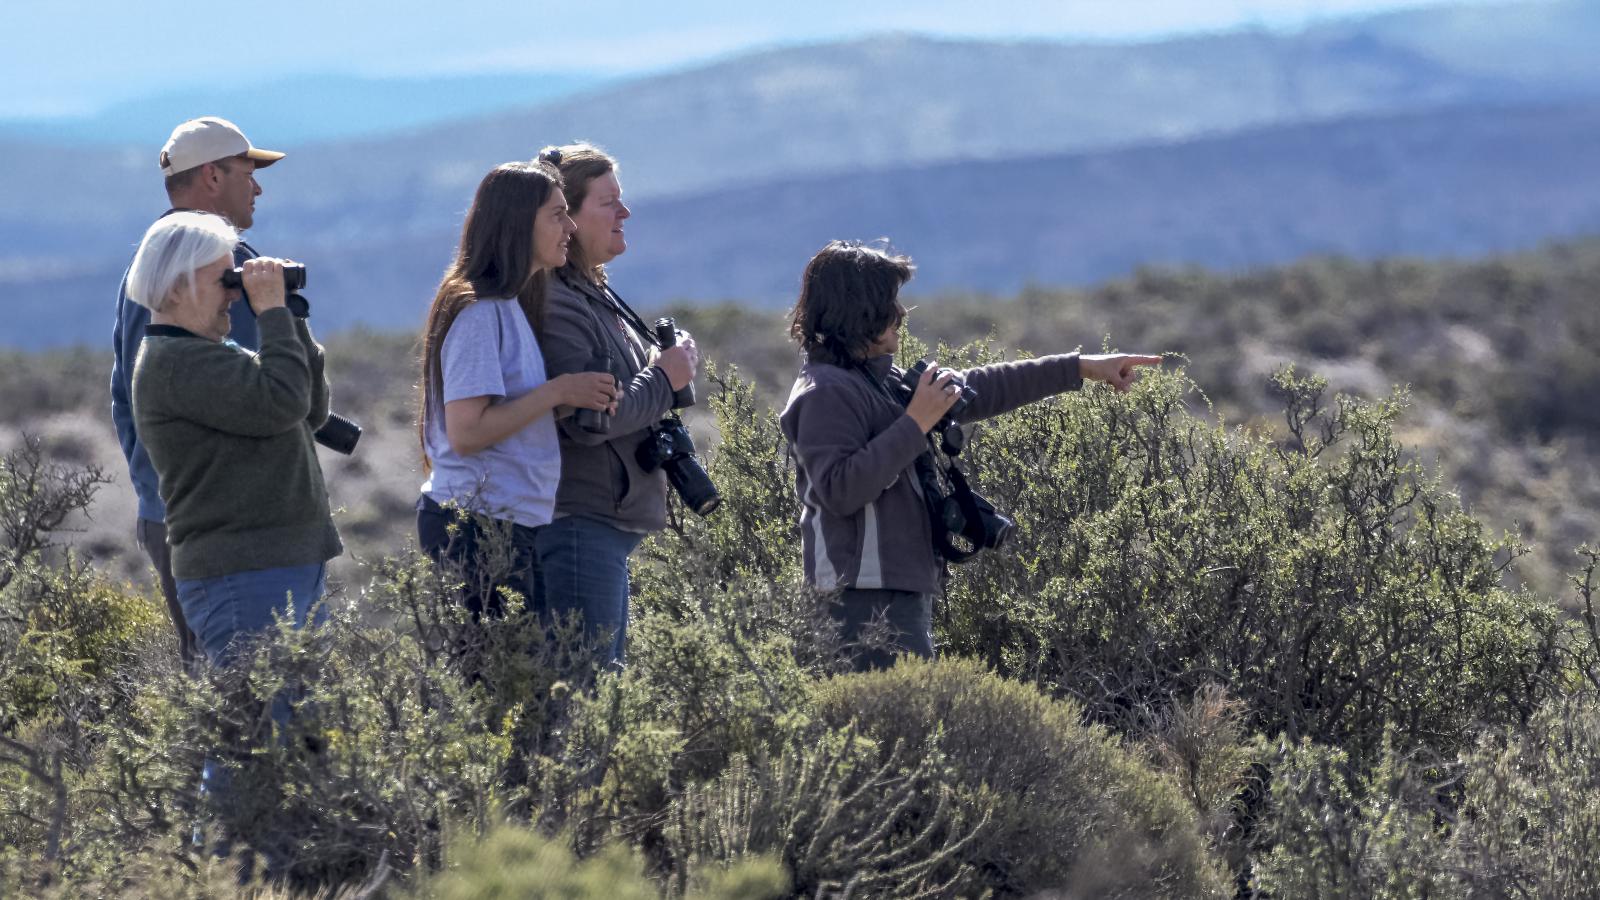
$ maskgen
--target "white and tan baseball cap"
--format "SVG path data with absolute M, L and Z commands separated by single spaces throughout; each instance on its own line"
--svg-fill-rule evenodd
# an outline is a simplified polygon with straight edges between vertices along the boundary
M 202 117 L 182 123 L 174 130 L 161 151 L 159 159 L 162 176 L 169 176 L 218 159 L 241 156 L 254 160 L 259 170 L 285 157 L 285 153 L 255 148 L 236 125 L 220 117 Z

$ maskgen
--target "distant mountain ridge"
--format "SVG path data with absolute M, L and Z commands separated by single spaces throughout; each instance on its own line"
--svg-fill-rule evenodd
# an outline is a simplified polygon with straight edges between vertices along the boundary
M 846 176 L 815 176 L 702 194 L 639 200 L 628 226 L 630 249 L 610 266 L 618 290 L 639 307 L 729 299 L 768 308 L 792 303 L 803 263 L 826 239 L 887 237 L 919 263 L 910 292 L 923 297 L 954 289 L 1006 295 L 1028 284 L 1084 284 L 1127 273 L 1140 265 L 1197 265 L 1226 270 L 1281 263 L 1308 255 L 1391 256 L 1465 256 L 1530 247 L 1554 238 L 1600 233 L 1600 101 L 1541 108 L 1474 108 L 1281 127 L 1178 144 L 1022 159 L 950 163 Z M 318 327 L 325 330 L 360 324 L 382 328 L 416 329 L 458 235 L 456 224 L 443 221 L 431 229 L 377 237 L 360 233 L 300 249 L 282 237 L 251 236 L 265 252 L 290 253 L 309 264 Z M 26 290 L 8 286 L 11 317 L 27 347 L 99 340 L 124 257 L 94 268 L 41 273 Z
M 1279 127 L 1170 145 L 998 161 L 985 160 L 773 183 L 643 205 L 630 227 L 631 250 L 611 266 L 619 285 L 630 285 L 642 302 L 732 299 L 767 306 L 792 303 L 802 262 L 828 239 L 888 237 L 919 261 L 913 293 L 974 289 L 1003 296 L 1030 284 L 1087 284 L 1118 276 L 1143 265 L 1197 265 L 1229 271 L 1283 263 L 1308 255 L 1385 256 L 1470 256 L 1531 247 L 1550 238 L 1600 234 L 1600 101 L 1563 107 L 1470 108 Z
M 90 115 L 50 119 L 0 119 L 0 137 L 45 143 L 159 146 L 176 123 L 200 115 L 212 114 L 236 120 L 264 144 L 290 145 L 351 139 L 377 133 L 394 133 L 546 102 L 607 83 L 607 75 L 574 71 L 457 75 L 420 78 L 375 78 L 338 74 L 307 74 L 239 87 L 231 83 L 207 90 L 172 91 L 126 100 Z
M 1567 2 L 1433 8 L 1295 33 L 1240 32 L 1125 46 L 939 40 L 901 35 L 771 51 L 595 88 L 578 97 L 388 137 L 294 146 L 240 119 L 253 138 L 291 156 L 264 174 L 255 244 L 314 264 L 318 295 L 339 300 L 319 307 L 319 323 L 412 327 L 417 303 L 431 292 L 477 180 L 495 162 L 532 156 L 542 145 L 577 138 L 597 140 L 616 154 L 634 211 L 631 251 L 616 264 L 642 299 L 738 297 L 770 304 L 791 293 L 795 254 L 809 253 L 824 236 L 889 234 L 929 260 L 916 284 L 923 290 L 960 287 L 1004 291 L 1021 282 L 1100 279 L 1143 262 L 1193 262 L 1221 268 L 1277 261 L 1307 252 L 1446 253 L 1509 249 L 1590 229 L 1591 165 L 1576 148 L 1597 146 L 1589 117 L 1600 79 L 1573 48 L 1600 40 L 1596 4 Z M 150 146 L 79 147 L 0 139 L 0 289 L 36 315 L 3 343 L 42 344 L 98 339 L 100 312 L 140 233 L 165 205 Z M 1019 240 L 959 239 L 961 222 L 982 222 L 981 232 L 1008 228 L 1007 216 L 1030 223 Z M 1044 187 L 1033 196 L 996 177 L 1019 171 Z M 1377 176 L 1347 177 L 1351 165 Z

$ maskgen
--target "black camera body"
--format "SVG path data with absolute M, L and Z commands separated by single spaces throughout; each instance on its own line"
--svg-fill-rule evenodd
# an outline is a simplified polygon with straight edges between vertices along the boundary
M 959 386 L 959 396 L 931 432 L 940 435 L 940 447 L 949 459 L 940 467 L 931 451 L 918 458 L 917 471 L 934 529 L 935 550 L 947 561 L 960 563 L 984 549 L 995 549 L 1003 545 L 1014 529 L 1015 523 L 997 511 L 994 506 L 972 489 L 955 459 L 965 447 L 966 435 L 958 421 L 978 396 L 978 392 L 957 375 L 950 382 Z M 891 384 L 900 402 L 909 405 L 922 378 L 929 369 L 929 361 L 923 359 L 904 371 Z M 967 546 L 957 546 L 952 537 L 959 537 Z M 936 377 L 949 370 L 938 370 Z
M 715 486 L 696 457 L 692 438 L 680 419 L 674 415 L 664 418 L 659 425 L 652 428 L 647 437 L 637 448 L 635 458 L 642 470 L 649 474 L 659 468 L 665 471 L 669 482 L 685 505 L 700 516 L 710 515 L 720 504 L 721 498 Z

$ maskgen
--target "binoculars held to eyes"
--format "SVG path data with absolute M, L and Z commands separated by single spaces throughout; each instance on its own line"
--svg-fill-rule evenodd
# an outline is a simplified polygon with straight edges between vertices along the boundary
M 282 268 L 285 291 L 291 293 L 304 289 L 306 285 L 306 268 L 303 264 L 293 263 L 286 263 Z M 233 289 L 243 289 L 243 269 L 237 267 L 223 273 L 221 280 L 223 287 Z
M 330 413 L 328 420 L 312 435 L 319 444 L 344 455 L 352 454 L 362 434 L 362 428 L 359 423 L 335 413 Z M 309 317 L 309 303 L 296 293 L 305 288 L 307 282 L 305 265 L 296 263 L 287 263 L 282 270 L 285 290 L 290 295 L 287 304 L 294 315 L 301 318 Z M 243 268 L 236 267 L 223 273 L 221 283 L 225 288 L 242 289 Z

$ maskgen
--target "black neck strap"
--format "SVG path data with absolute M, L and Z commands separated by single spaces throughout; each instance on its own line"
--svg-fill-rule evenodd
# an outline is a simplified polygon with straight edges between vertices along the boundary
M 600 302 L 619 317 L 645 344 L 663 349 L 653 331 L 637 313 L 608 285 L 591 282 L 586 279 L 581 279 L 583 283 L 577 283 L 564 271 L 557 275 L 572 289 Z

